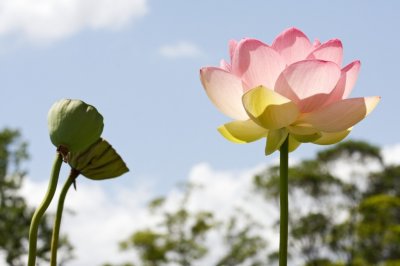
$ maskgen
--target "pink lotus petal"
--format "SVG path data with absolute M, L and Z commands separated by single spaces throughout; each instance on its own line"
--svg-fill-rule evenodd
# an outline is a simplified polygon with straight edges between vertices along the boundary
M 342 64 L 343 56 L 343 47 L 341 41 L 337 39 L 332 39 L 321 45 L 313 51 L 312 51 L 310 55 L 308 55 L 307 59 L 317 59 L 334 62 L 339 66 L 343 65 Z
M 329 95 L 335 87 L 340 77 L 340 70 L 335 63 L 318 60 L 305 60 L 293 64 L 286 68 L 279 77 L 275 85 L 275 91 L 297 103 L 302 112 L 314 110 L 317 107 L 322 105 L 321 98 L 328 96 L 321 96 L 315 97 L 315 95 Z M 302 99 L 305 102 L 301 103 Z
M 238 43 L 236 40 L 230 40 L 228 44 L 229 48 L 229 53 L 231 62 L 232 62 L 232 58 Z
M 328 133 L 333 132 L 337 132 L 342 131 L 348 129 L 366 117 L 375 107 L 378 103 L 381 97 L 375 96 L 376 97 L 355 98 L 347 99 L 338 101 L 320 110 L 311 113 L 305 114 L 297 121 L 300 123 L 306 123 L 311 125 L 317 129 Z
M 357 79 L 360 68 L 360 61 L 355 61 L 344 67 L 341 71 L 341 76 L 338 82 L 335 87 L 329 95 L 316 95 L 310 98 L 315 98 L 314 102 L 316 105 L 319 100 L 321 106 L 313 106 L 310 102 L 311 99 L 302 100 L 302 105 L 308 105 L 308 111 L 312 111 L 318 108 L 314 107 L 322 108 L 334 102 L 347 98 L 355 84 Z
M 309 97 L 303 99 L 298 102 L 297 104 L 299 108 L 302 113 L 307 113 L 315 111 L 322 108 L 328 104 L 326 104 L 332 97 L 333 90 L 330 94 L 324 93 L 316 94 Z
M 240 79 L 234 75 L 222 69 L 214 67 L 205 67 L 200 70 L 200 76 L 202 84 L 205 89 L 208 96 L 211 100 L 221 112 L 230 117 L 234 119 L 243 120 L 249 119 L 247 115 L 242 103 L 242 98 L 243 92 L 242 83 Z
M 361 66 L 361 62 L 359 61 L 354 61 L 342 69 L 342 75 L 341 80 L 345 81 L 342 81 L 342 85 L 344 88 L 342 99 L 347 99 L 350 94 L 357 80 L 359 72 Z
M 255 39 L 245 39 L 238 44 L 235 50 L 232 63 L 232 72 L 242 77 L 243 83 L 247 85 L 246 91 L 255 87 L 262 85 L 268 88 L 272 89 L 279 75 L 285 67 L 284 61 L 278 53 L 267 45 Z
M 223 59 L 220 61 L 220 68 L 227 71 L 227 72 L 231 72 L 231 65 L 228 63 Z
M 357 79 L 360 67 L 360 63 L 359 61 L 355 61 L 343 68 L 341 72 L 341 76 L 336 86 L 332 92 L 331 93 L 329 99 L 322 105 L 326 106 L 334 102 L 347 98 L 351 91 Z
M 312 45 L 313 46 L 313 50 L 314 49 L 318 48 L 321 44 L 322 43 L 318 40 L 320 39 L 315 39 Z
M 274 41 L 271 47 L 276 50 L 285 60 L 287 65 L 291 64 L 298 61 L 303 60 L 307 57 L 313 48 L 309 40 L 305 34 L 299 30 L 295 28 L 290 28 L 281 33 Z

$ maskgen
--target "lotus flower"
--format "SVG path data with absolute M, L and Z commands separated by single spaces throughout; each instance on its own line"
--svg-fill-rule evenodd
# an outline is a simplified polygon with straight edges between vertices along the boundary
M 219 132 L 228 140 L 238 143 L 246 143 L 267 137 L 266 154 L 270 154 L 279 149 L 285 139 L 289 136 L 289 151 L 293 151 L 302 143 L 311 142 L 317 144 L 324 145 L 337 143 L 346 137 L 354 125 L 366 117 L 375 107 L 381 98 L 377 96 L 372 97 L 348 98 L 357 79 L 360 67 L 360 61 L 355 61 L 342 68 L 343 50 L 341 40 L 333 39 L 321 44 L 318 40 L 312 44 L 305 34 L 296 28 L 290 28 L 281 33 L 270 46 L 258 40 L 249 38 L 238 41 L 229 41 L 230 63 L 222 60 L 219 67 L 205 67 L 200 70 L 201 82 L 208 96 L 220 111 L 235 120 L 218 127 Z

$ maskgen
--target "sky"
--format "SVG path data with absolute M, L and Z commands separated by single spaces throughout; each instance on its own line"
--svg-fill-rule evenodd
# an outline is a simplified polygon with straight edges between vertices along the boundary
M 0 107 L 0 128 L 8 127 L 20 129 L 24 139 L 28 140 L 31 159 L 26 165 L 29 182 L 40 184 L 47 181 L 55 151 L 47 133 L 47 113 L 53 102 L 62 98 L 77 98 L 95 106 L 102 114 L 105 120 L 103 136 L 113 145 L 126 162 L 131 171 L 118 179 L 97 183 L 83 178 L 79 181 L 84 186 L 99 188 L 108 195 L 120 187 L 136 187 L 149 186 L 154 193 L 167 193 L 178 183 L 186 180 L 198 165 L 206 164 L 217 171 L 239 172 L 276 161 L 277 154 L 265 158 L 263 141 L 245 145 L 232 144 L 219 135 L 216 128 L 230 119 L 219 112 L 208 99 L 199 81 L 199 69 L 204 66 L 216 66 L 222 58 L 228 59 L 228 40 L 249 37 L 256 38 L 270 44 L 276 36 L 286 28 L 294 26 L 302 30 L 312 41 L 317 38 L 322 42 L 334 38 L 342 39 L 344 49 L 344 65 L 358 59 L 362 62 L 360 74 L 352 96 L 382 96 L 382 100 L 372 114 L 354 128 L 349 138 L 366 140 L 383 147 L 393 147 L 399 142 L 397 113 L 400 94 L 397 83 L 400 40 L 398 32 L 400 1 L 318 1 L 206 0 L 200 1 L 110 0 L 1 0 L 0 5 L 0 89 L 3 95 Z M 311 157 L 320 146 L 304 144 L 290 156 L 297 158 Z M 62 175 L 66 176 L 68 167 L 64 166 Z M 45 191 L 37 191 L 41 196 Z

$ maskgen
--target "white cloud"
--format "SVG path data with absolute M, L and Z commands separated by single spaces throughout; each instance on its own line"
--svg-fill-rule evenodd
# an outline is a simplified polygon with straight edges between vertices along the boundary
M 196 45 L 190 42 L 184 41 L 182 41 L 175 44 L 161 46 L 158 53 L 167 58 L 173 59 L 178 58 L 192 58 L 199 57 L 203 55 L 203 53 L 200 48 Z
M 147 0 L 2 0 L 0 3 L 0 35 L 22 35 L 22 37 L 37 42 L 48 42 L 67 37 L 79 31 L 86 29 L 116 29 L 144 16 L 148 11 Z
M 400 164 L 400 143 L 397 144 L 388 146 L 386 146 L 383 148 L 382 153 L 384 160 L 385 164 Z

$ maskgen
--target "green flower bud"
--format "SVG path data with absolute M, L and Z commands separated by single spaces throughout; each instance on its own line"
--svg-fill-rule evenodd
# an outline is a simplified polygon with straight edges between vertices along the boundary
M 88 148 L 100 138 L 103 128 L 103 118 L 96 108 L 80 100 L 63 99 L 54 103 L 50 109 L 48 115 L 48 127 L 51 141 L 57 148 L 61 146 L 71 152 L 81 152 Z

